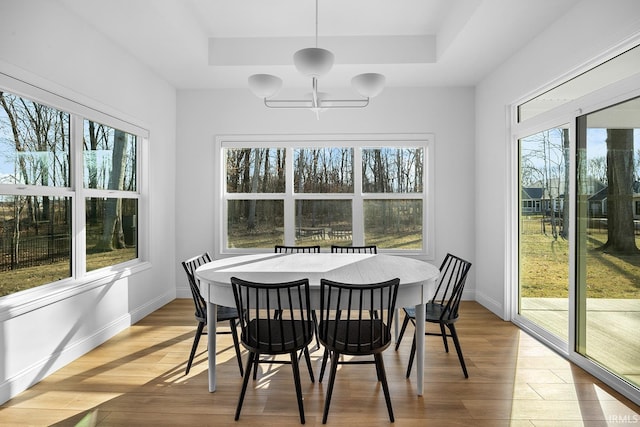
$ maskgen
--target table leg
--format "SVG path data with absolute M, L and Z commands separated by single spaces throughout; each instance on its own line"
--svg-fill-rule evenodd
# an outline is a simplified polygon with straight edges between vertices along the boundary
M 217 308 L 216 304 L 209 302 L 207 304 L 207 322 L 208 354 L 208 370 L 209 392 L 215 392 L 216 388 L 216 340 Z M 210 298 L 206 299 L 210 302 Z
M 425 304 L 419 304 L 415 306 L 416 322 L 416 357 L 415 362 L 417 374 L 417 381 L 418 395 L 423 396 L 424 376 L 424 362 L 425 332 Z
M 399 309 L 396 308 L 394 312 L 394 320 L 393 318 L 394 326 L 394 343 L 397 343 L 398 339 L 399 331 L 398 325 L 399 319 Z

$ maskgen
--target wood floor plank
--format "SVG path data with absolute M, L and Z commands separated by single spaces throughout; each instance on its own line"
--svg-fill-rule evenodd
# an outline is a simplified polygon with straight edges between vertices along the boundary
M 233 420 L 241 384 L 241 380 L 230 335 L 218 335 L 217 392 L 208 393 L 206 339 L 201 340 L 190 374 L 185 377 L 184 372 L 195 329 L 191 301 L 185 299 L 172 302 L 94 350 L 61 369 L 0 407 L 0 426 L 75 426 L 82 418 L 96 410 L 97 426 L 236 426 L 300 426 L 291 367 L 287 365 L 260 365 L 257 381 L 250 380 L 239 423 Z M 445 352 L 440 337 L 426 337 L 424 396 L 416 396 L 415 367 L 409 380 L 405 375 L 413 331 L 409 329 L 397 352 L 390 348 L 383 354 L 396 421 L 393 425 L 402 427 L 435 426 L 523 427 L 546 426 L 600 426 L 616 423 L 612 420 L 640 420 L 639 408 L 581 369 L 571 364 L 510 323 L 502 321 L 475 302 L 464 301 L 458 329 L 470 376 L 465 380 L 452 344 L 450 353 Z M 373 365 L 348 365 L 339 367 L 327 425 L 349 427 L 390 425 L 382 391 Z M 321 383 L 311 383 L 303 362 L 301 369 L 306 425 L 320 427 L 328 377 Z M 310 356 L 317 379 L 322 359 L 322 350 L 314 350 Z

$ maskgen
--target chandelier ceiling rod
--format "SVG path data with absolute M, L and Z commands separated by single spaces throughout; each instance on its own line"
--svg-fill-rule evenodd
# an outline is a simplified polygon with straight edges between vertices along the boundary
M 318 0 L 316 0 L 315 3 L 315 48 L 318 48 Z

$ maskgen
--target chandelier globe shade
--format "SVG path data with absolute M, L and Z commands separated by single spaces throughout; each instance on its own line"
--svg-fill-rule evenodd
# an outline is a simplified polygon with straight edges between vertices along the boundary
M 278 93 L 281 88 L 283 83 L 282 79 L 276 76 L 268 74 L 256 74 L 249 76 L 248 81 L 249 87 L 255 95 L 261 98 L 268 98 Z
M 361 95 L 367 98 L 371 98 L 380 94 L 384 88 L 386 79 L 384 75 L 377 73 L 363 73 L 352 78 L 352 87 Z
M 305 76 L 318 78 L 328 73 L 333 66 L 334 60 L 334 54 L 328 50 L 315 47 L 298 50 L 293 56 L 294 64 L 299 72 Z

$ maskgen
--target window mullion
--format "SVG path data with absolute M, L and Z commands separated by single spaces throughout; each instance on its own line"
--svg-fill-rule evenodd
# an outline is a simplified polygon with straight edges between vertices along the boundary
M 86 230 L 85 197 L 83 185 L 83 135 L 84 131 L 83 126 L 84 119 L 77 115 L 71 114 L 71 171 L 71 187 L 74 192 L 72 199 L 72 243 L 73 252 L 72 255 L 72 276 L 75 278 L 80 278 L 84 276 L 86 272 Z
M 353 244 L 356 245 L 364 245 L 364 215 L 363 202 L 362 183 L 363 179 L 362 174 L 362 147 L 354 146 L 353 163 L 354 189 L 352 207 L 352 222 Z
M 285 178 L 286 176 L 284 203 L 284 241 L 286 245 L 293 245 L 295 238 L 295 208 L 296 196 L 294 190 L 294 154 L 293 146 L 286 147 L 285 168 Z

